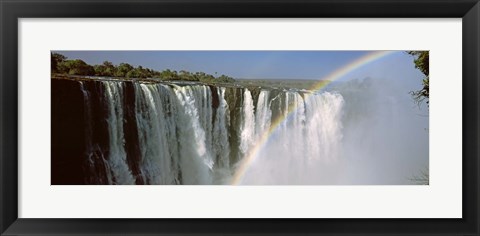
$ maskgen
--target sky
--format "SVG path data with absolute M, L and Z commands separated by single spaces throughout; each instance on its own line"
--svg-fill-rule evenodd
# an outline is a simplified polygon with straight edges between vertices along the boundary
M 345 82 L 336 84 L 333 89 L 340 92 L 345 103 L 344 114 L 346 118 L 342 126 L 342 153 L 345 166 L 331 170 L 348 174 L 339 180 L 347 183 L 364 184 L 410 183 L 408 178 L 426 166 L 428 167 L 428 108 L 417 106 L 409 92 L 421 89 L 424 76 L 414 65 L 414 58 L 404 51 L 396 51 L 351 70 L 336 81 Z M 310 79 L 321 80 L 330 74 L 349 65 L 373 51 L 55 51 L 73 59 L 81 59 L 91 65 L 100 64 L 104 61 L 110 61 L 117 65 L 122 62 L 158 70 L 170 69 L 179 71 L 184 70 L 192 72 L 202 71 L 211 74 L 224 74 L 235 78 L 268 79 Z M 262 170 L 257 173 L 267 173 Z
M 100 64 L 104 61 L 110 61 L 116 65 L 125 62 L 135 66 L 141 66 L 157 70 L 169 69 L 178 71 L 183 70 L 194 72 L 202 71 L 209 74 L 218 75 L 224 74 L 237 79 L 313 79 L 317 80 L 321 79 L 333 71 L 373 51 L 54 51 L 65 55 L 69 59 L 80 59 L 91 65 Z M 341 80 L 371 77 L 403 77 L 412 79 L 418 83 L 422 76 L 420 72 L 414 68 L 413 58 L 402 50 L 366 65 L 344 76 Z

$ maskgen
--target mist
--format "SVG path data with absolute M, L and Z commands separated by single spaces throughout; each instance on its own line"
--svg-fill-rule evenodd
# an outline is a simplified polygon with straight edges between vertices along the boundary
M 424 103 L 416 104 L 409 92 L 417 89 L 415 83 L 383 78 L 364 78 L 335 83 L 323 91 L 318 92 L 324 101 L 316 104 L 314 99 L 306 99 L 306 106 L 313 106 L 317 107 L 309 122 L 304 123 L 304 130 L 299 130 L 297 125 L 292 125 L 297 116 L 293 113 L 280 126 L 256 158 L 244 177 L 243 184 L 299 184 L 304 185 L 315 184 L 370 185 L 374 184 L 385 185 L 418 184 L 411 180 L 423 171 L 428 171 L 429 156 L 428 145 L 428 106 Z M 312 148 L 318 149 L 312 153 Z M 336 98 L 329 100 L 325 97 Z
M 135 52 L 142 60 L 153 61 L 151 56 L 167 59 L 169 55 L 177 55 L 179 67 L 193 61 L 196 66 L 214 65 L 218 68 L 235 68 L 258 78 L 253 80 L 237 81 L 232 78 L 216 79 L 213 75 L 182 73 L 173 79 L 158 72 L 159 78 L 143 78 L 156 73 L 140 68 L 128 71 L 143 77 L 122 79 L 99 75 L 109 75 L 95 70 L 96 77 L 84 77 L 52 74 L 52 101 L 54 124 L 52 137 L 59 141 L 57 147 L 77 145 L 73 151 L 58 149 L 53 151 L 54 183 L 203 185 L 216 184 L 269 185 L 393 185 L 425 184 L 412 179 L 429 172 L 429 108 L 424 102 L 417 104 L 410 93 L 422 88 L 423 73 L 415 67 L 414 57 L 402 51 L 283 52 L 237 51 L 213 52 L 158 52 Z M 242 65 L 231 63 L 229 67 L 219 62 L 241 55 L 256 61 Z M 70 169 L 61 168 L 64 156 L 75 156 Z M 76 131 L 77 141 L 70 140 L 70 131 L 78 127 L 86 127 Z M 79 107 L 69 120 L 61 117 L 71 113 L 70 107 Z M 124 52 L 108 52 L 121 58 Z M 290 79 L 267 80 L 274 77 Z

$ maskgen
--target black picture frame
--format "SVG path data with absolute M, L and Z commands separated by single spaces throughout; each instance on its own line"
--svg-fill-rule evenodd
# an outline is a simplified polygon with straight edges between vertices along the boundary
M 479 83 L 480 5 L 478 0 L 369 0 L 365 1 L 353 0 L 257 0 L 145 0 L 141 1 L 129 0 L 114 1 L 72 0 L 68 1 L 46 0 L 0 0 L 1 33 L 1 71 L 0 86 L 1 92 L 0 135 L 1 170 L 0 235 L 96 235 L 100 234 L 123 235 L 176 235 L 197 234 L 214 235 L 218 234 L 259 235 L 370 235 L 374 234 L 387 235 L 479 235 L 479 148 Z M 56 18 L 58 17 L 74 18 L 79 17 L 103 18 L 146 17 L 305 17 L 311 18 L 322 17 L 350 18 L 355 17 L 372 17 L 403 18 L 408 17 L 431 18 L 462 18 L 463 102 L 462 154 L 463 166 L 463 200 L 462 204 L 463 218 L 459 219 L 30 219 L 18 218 L 18 97 L 18 18 Z

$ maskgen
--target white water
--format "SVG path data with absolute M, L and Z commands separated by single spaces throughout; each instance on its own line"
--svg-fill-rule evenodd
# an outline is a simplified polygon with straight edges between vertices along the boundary
M 354 169 L 352 162 L 368 171 L 375 172 L 374 168 L 367 168 L 360 162 L 370 162 L 376 153 L 362 152 L 365 148 L 358 144 L 359 139 L 366 141 L 370 140 L 368 132 L 382 134 L 391 130 L 390 126 L 381 127 L 386 131 L 376 129 L 375 122 L 363 123 L 368 126 L 362 128 L 358 124 L 369 117 L 368 111 L 358 112 L 352 106 L 353 100 L 345 100 L 342 89 L 338 92 L 321 92 L 303 94 L 297 91 L 277 91 L 261 90 L 258 94 L 258 98 L 254 99 L 252 91 L 244 88 L 238 93 L 241 107 L 234 107 L 226 101 L 231 89 L 219 87 L 214 90 L 207 86 L 199 85 L 150 84 L 134 83 L 135 98 L 135 120 L 138 131 L 138 143 L 140 151 L 139 176 L 147 184 L 229 184 L 243 158 L 257 145 L 262 145 L 242 179 L 241 184 L 367 184 L 380 175 L 356 181 L 359 176 Z M 128 166 L 123 128 L 124 122 L 123 100 L 124 82 L 100 81 L 105 91 L 105 100 L 108 111 L 109 155 L 105 162 L 109 184 L 134 184 L 135 180 Z M 270 129 L 277 117 L 282 119 L 265 144 L 259 143 L 262 135 Z M 405 183 L 411 172 L 406 171 L 391 179 L 391 183 Z M 241 120 L 237 124 L 232 123 L 231 113 Z M 85 101 L 89 99 L 88 91 L 83 88 Z M 361 153 L 364 159 L 354 158 L 356 152 Z M 352 98 L 351 90 L 343 89 Z M 287 113 L 290 105 L 296 108 Z M 218 101 L 214 101 L 214 97 L 218 97 Z M 357 115 L 362 117 L 351 118 Z
M 247 172 L 242 182 L 244 184 L 323 184 L 332 182 L 333 176 L 328 170 L 332 168 L 339 156 L 342 127 L 341 122 L 341 117 L 343 106 L 343 99 L 341 95 L 329 92 L 307 96 L 307 102 L 297 93 L 286 91 L 284 101 L 278 109 L 284 112 L 289 103 L 295 107 L 289 114 L 281 114 L 286 118 L 273 133 L 270 139 Z
M 123 128 L 123 110 L 122 106 L 123 96 L 123 83 L 119 82 L 105 83 L 106 95 L 106 99 L 111 102 L 108 102 L 108 116 L 107 121 L 109 125 L 110 149 L 108 160 L 112 175 L 108 182 L 112 183 L 133 184 L 136 183 L 126 162 L 127 155 L 124 148 L 125 142 Z
M 166 89 L 161 86 L 149 86 L 136 84 L 135 91 L 137 95 L 136 104 L 136 116 L 139 133 L 139 140 L 142 156 L 141 170 L 144 178 L 148 180 L 150 184 L 174 184 L 178 182 L 177 176 L 178 172 L 177 164 L 170 157 L 170 153 L 178 153 L 178 147 L 177 142 L 171 142 L 177 139 L 175 132 L 171 132 L 169 125 L 175 123 L 171 116 L 167 116 L 163 106 L 169 102 L 168 98 L 164 98 L 160 95 Z
M 257 135 L 255 139 L 259 139 L 261 134 L 267 131 L 268 131 L 269 128 L 271 124 L 272 113 L 270 108 L 269 97 L 269 91 L 265 90 L 262 90 L 259 95 L 259 99 L 258 99 L 256 116 L 255 121 L 255 131 Z
M 216 169 L 214 179 L 214 184 L 221 184 L 228 180 L 232 173 L 230 166 L 230 159 L 229 157 L 230 153 L 229 134 L 228 130 L 230 121 L 229 108 L 228 104 L 225 99 L 225 88 L 218 88 L 217 92 L 219 99 L 219 105 L 215 117 L 213 129 L 213 144 L 212 149 L 216 163 Z
M 246 88 L 243 94 L 242 118 L 242 123 L 240 129 L 240 145 L 241 155 L 247 155 L 257 136 L 255 133 L 255 120 L 253 100 L 250 91 Z
M 92 118 L 92 101 L 90 92 L 86 87 L 83 81 L 79 81 L 81 90 L 83 96 L 84 104 L 84 118 L 86 126 L 85 127 L 85 154 L 87 157 L 87 168 L 90 174 L 89 178 L 86 179 L 87 183 L 98 183 L 113 184 L 112 175 L 111 176 L 112 171 L 108 162 L 105 158 L 98 144 L 93 143 L 93 126 L 91 122 Z M 102 175 L 102 171 L 109 173 L 108 175 Z

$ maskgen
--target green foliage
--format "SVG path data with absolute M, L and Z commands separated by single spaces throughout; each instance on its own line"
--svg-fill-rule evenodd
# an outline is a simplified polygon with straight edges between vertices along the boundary
M 157 71 L 147 68 L 143 68 L 142 66 L 134 67 L 127 63 L 121 63 L 117 66 L 113 65 L 112 62 L 106 61 L 99 65 L 91 66 L 81 60 L 69 60 L 63 55 L 56 53 L 51 53 L 52 73 L 57 73 L 73 75 L 89 75 L 113 77 L 128 78 L 153 78 L 166 81 L 173 81 L 177 80 L 188 81 L 197 81 L 205 83 L 230 83 L 235 81 L 233 78 L 223 75 L 217 78 L 215 76 L 201 72 L 194 73 L 183 70 L 179 72 L 168 69 L 161 71 Z
M 58 63 L 57 68 L 57 70 L 55 72 L 63 74 L 68 74 L 70 70 L 70 68 L 69 68 L 67 63 L 65 61 Z
M 139 66 L 139 67 L 133 69 L 127 72 L 125 77 L 130 78 L 147 78 L 152 77 L 150 72 L 146 69 L 142 68 L 144 67 Z
M 94 68 L 83 61 L 78 59 L 74 60 L 66 60 L 58 64 L 59 72 L 71 75 L 93 75 L 95 71 Z
M 108 61 L 104 61 L 103 64 L 94 66 L 95 74 L 97 76 L 102 76 L 113 77 L 115 74 L 116 69 L 114 65 L 110 62 Z
M 58 73 L 58 69 L 57 69 L 59 64 L 65 61 L 67 58 L 63 55 L 56 53 L 51 53 L 51 72 L 54 73 Z
M 120 64 L 116 69 L 114 75 L 116 77 L 126 77 L 128 72 L 132 70 L 133 70 L 133 66 L 127 63 L 120 63 Z
M 227 83 L 234 82 L 234 79 L 231 77 L 224 75 L 222 75 L 215 80 L 218 82 Z
M 179 77 L 177 71 L 172 71 L 168 69 L 159 73 L 159 78 L 163 80 L 179 80 Z
M 409 54 L 415 57 L 414 61 L 415 65 L 415 67 L 421 71 L 424 75 L 428 77 L 429 75 L 429 51 L 408 51 L 408 55 Z
M 179 76 L 181 80 L 190 81 L 198 81 L 193 74 L 187 71 L 183 70 L 182 70 L 179 72 Z
M 421 89 L 417 91 L 412 91 L 411 93 L 417 103 L 421 103 L 422 101 L 427 100 L 427 104 L 429 103 L 428 98 L 429 100 L 429 51 L 408 51 L 407 53 L 413 56 L 414 57 L 414 61 L 415 67 L 421 71 L 425 76 L 425 77 L 422 82 L 422 89 Z

